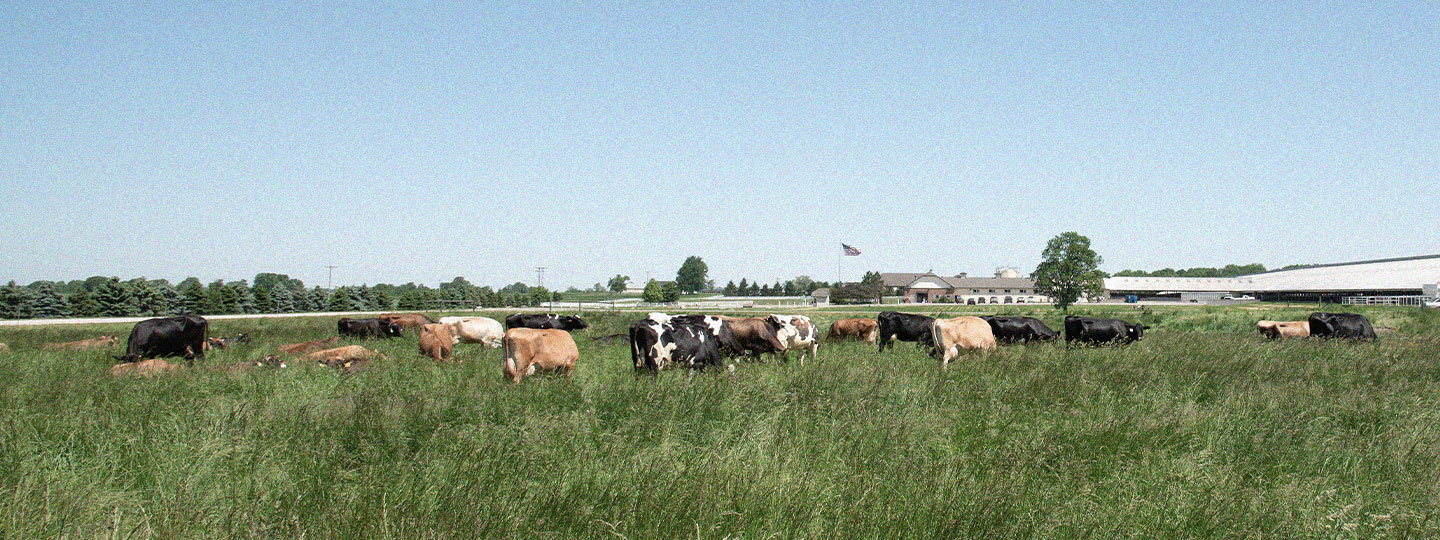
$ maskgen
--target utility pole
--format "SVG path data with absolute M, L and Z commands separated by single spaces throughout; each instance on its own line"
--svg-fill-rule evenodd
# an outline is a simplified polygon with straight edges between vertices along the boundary
M 327 290 L 333 290 L 333 270 L 338 267 L 334 265 L 321 265 L 328 269 L 327 284 Z
M 544 273 L 547 268 L 542 266 L 540 267 L 536 267 L 535 269 L 537 276 L 537 287 L 544 287 Z

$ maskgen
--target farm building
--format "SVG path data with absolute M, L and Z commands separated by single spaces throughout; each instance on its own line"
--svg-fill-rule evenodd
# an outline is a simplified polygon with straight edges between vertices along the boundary
M 1203 301 L 1213 296 L 1233 296 L 1250 295 L 1259 300 L 1342 302 L 1351 297 L 1397 297 L 1422 295 L 1426 285 L 1440 283 L 1440 255 L 1423 256 L 1316 265 L 1226 278 L 1140 277 L 1114 277 L 1105 279 L 1105 289 L 1111 299 L 1122 299 L 1130 295 L 1142 300 L 1174 300 Z
M 885 286 L 901 295 L 905 302 L 914 303 L 949 302 L 967 304 L 1004 304 L 1049 303 L 1051 298 L 1035 293 L 1033 280 L 1023 277 L 1015 268 L 1002 268 L 997 270 L 994 277 L 969 277 L 964 273 L 953 276 L 941 276 L 932 272 L 920 273 L 886 273 L 881 275 Z

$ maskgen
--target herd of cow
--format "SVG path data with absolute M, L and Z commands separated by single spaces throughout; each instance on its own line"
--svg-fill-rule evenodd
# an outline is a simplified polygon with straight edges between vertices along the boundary
M 337 337 L 283 345 L 255 365 L 285 368 L 287 356 L 312 361 L 352 373 L 365 368 L 380 353 L 357 345 L 340 346 L 341 337 L 390 338 L 402 336 L 406 328 L 417 328 L 419 353 L 438 361 L 451 361 L 456 344 L 471 343 L 504 349 L 503 375 L 513 382 L 542 371 L 572 373 L 580 352 L 569 332 L 589 327 L 580 317 L 549 314 L 514 314 L 503 323 L 487 317 L 444 317 L 436 321 L 422 314 L 408 313 L 361 319 L 342 318 L 337 321 Z M 810 318 L 802 315 L 772 315 L 757 317 L 652 313 L 630 326 L 628 333 L 596 338 L 596 342 L 624 339 L 629 342 L 635 371 L 652 374 L 671 367 L 735 369 L 734 360 L 771 355 L 781 359 L 798 350 L 800 363 L 818 353 L 819 333 Z M 1019 316 L 937 318 L 885 310 L 875 318 L 840 319 L 830 325 L 828 340 L 859 339 L 876 344 L 882 353 L 898 341 L 915 342 L 927 348 L 943 367 L 967 351 L 989 352 L 999 344 L 1055 340 L 1061 336 L 1036 318 Z M 163 372 L 178 369 L 161 358 L 178 356 L 189 360 L 203 356 L 204 351 L 251 342 L 247 334 L 223 338 L 207 338 L 208 321 L 197 315 L 142 320 L 134 326 L 114 374 Z M 1258 321 L 1258 332 L 1269 338 L 1314 337 L 1374 340 L 1376 336 L 1370 321 L 1360 314 L 1315 312 L 1305 321 Z M 1140 340 L 1148 326 L 1114 319 L 1068 316 L 1063 320 L 1066 343 L 1123 344 Z M 45 346 L 49 348 L 83 349 L 117 344 L 113 335 Z

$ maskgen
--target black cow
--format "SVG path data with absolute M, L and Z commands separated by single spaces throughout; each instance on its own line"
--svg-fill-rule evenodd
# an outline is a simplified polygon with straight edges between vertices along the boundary
M 931 340 L 931 327 L 935 319 L 928 316 L 890 311 L 883 311 L 878 316 L 878 350 L 882 352 L 894 341 L 918 342 L 923 345 L 928 345 Z
M 652 374 L 676 364 L 702 370 L 707 367 L 721 367 L 723 363 L 717 340 L 712 337 L 708 328 L 703 325 L 684 322 L 662 322 L 648 319 L 630 325 L 630 334 L 632 358 L 637 373 L 648 372 Z
M 1143 331 L 1149 327 L 1139 323 L 1130 323 L 1114 319 L 1105 319 L 1068 316 L 1065 319 L 1065 336 L 1067 344 L 1074 342 L 1101 344 L 1113 342 L 1128 343 L 1140 340 L 1143 336 Z
M 183 315 L 174 317 L 149 319 L 137 323 L 133 328 L 128 340 L 126 354 L 115 359 L 125 362 L 134 362 L 146 359 L 165 357 L 182 357 L 188 360 L 203 358 L 208 324 L 204 318 L 194 315 Z
M 505 322 L 506 329 L 517 328 L 548 329 L 558 329 L 568 331 L 578 330 L 588 328 L 588 324 L 582 319 L 576 316 L 548 314 L 514 314 L 506 317 Z
M 337 331 L 340 336 L 348 336 L 366 338 L 390 338 L 399 337 L 403 334 L 401 327 L 388 321 L 376 318 L 355 319 L 347 318 L 342 318 L 337 321 Z
M 1375 340 L 1377 337 L 1370 321 L 1363 315 L 1351 313 L 1333 313 L 1315 312 L 1309 315 L 1310 335 L 1313 337 L 1354 339 L 1361 340 Z
M 653 313 L 651 319 L 661 323 L 666 321 L 703 327 L 710 336 L 714 339 L 721 354 L 728 357 L 736 357 L 744 354 L 746 350 L 736 337 L 733 329 L 730 324 L 720 317 L 710 315 L 696 314 L 665 316 L 666 320 L 658 320 Z
M 1031 317 L 1017 316 L 985 316 L 979 317 L 989 324 L 998 341 L 1012 343 L 1016 342 L 1023 343 L 1031 341 L 1045 341 L 1057 339 L 1059 334 L 1046 326 L 1042 321 Z

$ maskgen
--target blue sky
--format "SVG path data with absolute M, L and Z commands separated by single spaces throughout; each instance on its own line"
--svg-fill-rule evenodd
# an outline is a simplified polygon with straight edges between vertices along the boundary
M 1107 269 L 1331 262 L 1440 252 L 1440 3 L 1099 3 L 1089 6 L 1031 3 L 809 5 L 805 4 L 656 3 L 251 5 L 9 2 L 0 6 L 0 280 L 70 279 L 96 275 L 241 279 L 268 270 L 323 284 L 326 264 L 337 264 L 336 284 L 438 282 L 460 274 L 486 285 L 534 280 L 533 266 L 547 266 L 547 284 L 587 286 L 616 273 L 669 278 L 687 254 L 705 258 L 715 279 L 834 278 L 841 240 L 866 252 L 844 261 L 847 279 L 867 269 L 985 273 L 1005 264 L 1032 270 L 1047 239 L 1069 229 L 1090 236 Z

